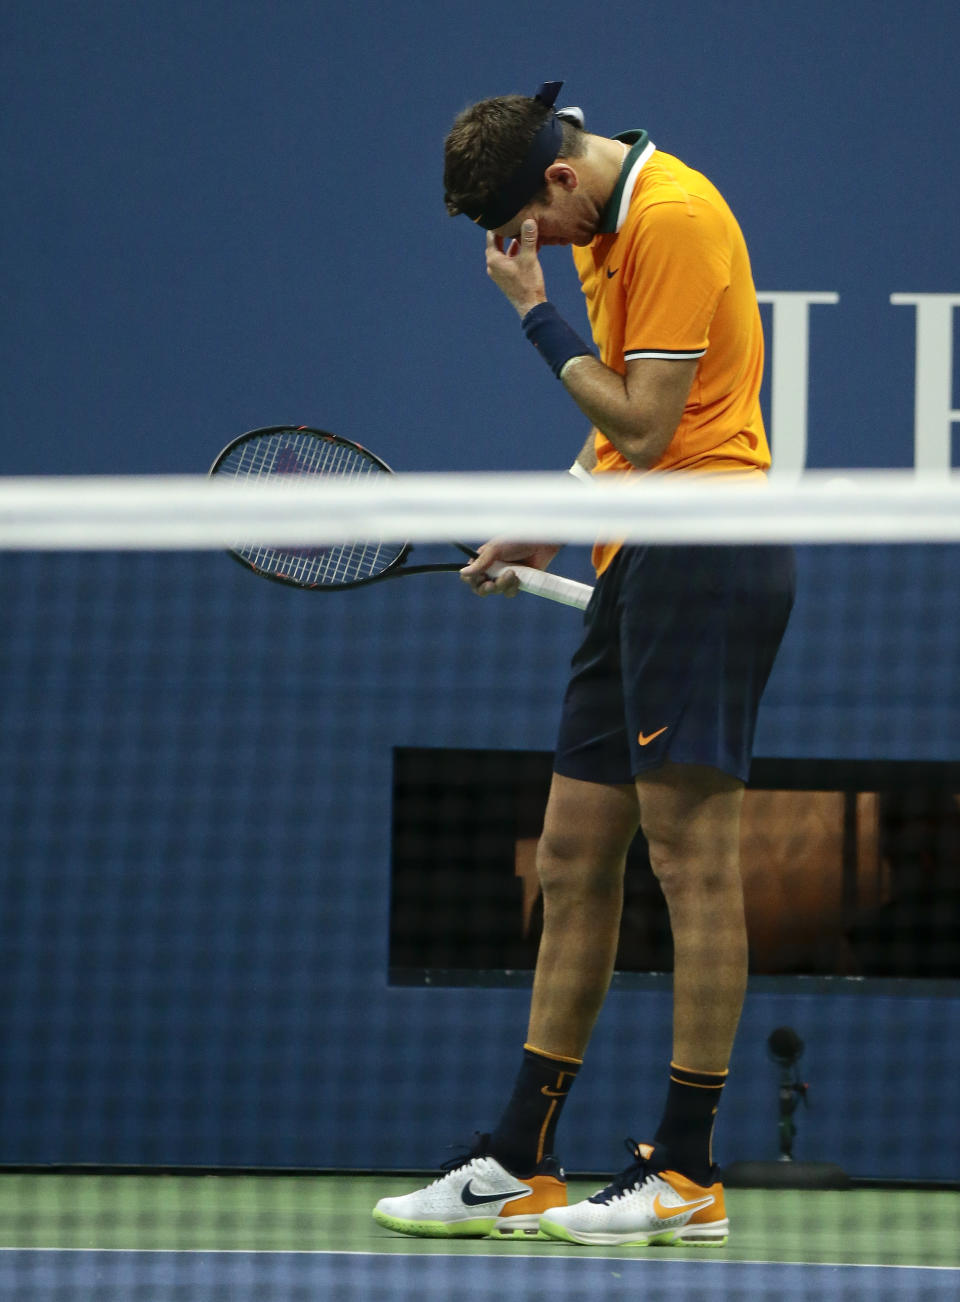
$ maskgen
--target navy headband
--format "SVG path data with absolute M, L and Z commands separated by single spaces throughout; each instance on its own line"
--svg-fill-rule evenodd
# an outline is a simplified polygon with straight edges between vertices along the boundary
M 489 230 L 496 229 L 504 225 L 517 215 L 543 188 L 545 171 L 560 153 L 562 142 L 562 119 L 552 111 L 533 138 L 525 157 L 517 169 L 496 192 L 488 196 L 482 207 L 463 211 L 471 220 Z M 533 98 L 552 109 L 563 83 L 558 81 L 543 83 Z

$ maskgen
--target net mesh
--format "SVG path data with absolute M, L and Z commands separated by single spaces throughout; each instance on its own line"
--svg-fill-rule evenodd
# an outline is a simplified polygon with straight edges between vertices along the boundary
M 329 514 L 329 496 L 292 484 L 287 507 L 269 492 L 221 492 L 213 481 L 0 482 L 0 588 L 6 629 L 0 647 L 0 800 L 3 1053 L 0 1057 L 0 1295 L 22 1298 L 380 1298 L 655 1296 L 698 1288 L 715 1297 L 950 1297 L 960 1268 L 960 1162 L 955 1085 L 960 1067 L 960 578 L 956 482 L 852 475 L 840 486 L 815 479 L 747 495 L 674 485 L 621 495 L 537 476 L 383 477 Z M 570 538 L 553 568 L 591 582 L 586 543 L 593 536 L 631 536 L 636 542 L 782 540 L 798 546 L 798 601 L 763 703 L 745 806 L 742 859 L 751 948 L 750 986 L 717 1127 L 714 1154 L 726 1175 L 732 1239 L 706 1262 L 692 1250 L 596 1249 L 400 1239 L 369 1219 L 376 1199 L 423 1185 L 452 1150 L 495 1123 L 517 1073 L 543 909 L 534 866 L 560 705 L 583 617 L 548 600 L 477 601 L 453 575 L 425 575 L 341 593 L 306 593 L 259 581 L 221 553 L 232 537 L 278 538 L 310 548 L 370 537 L 416 542 L 417 557 L 451 560 L 450 535 Z M 622 1164 L 622 1137 L 648 1138 L 662 1107 L 670 1045 L 672 947 L 664 901 L 639 837 L 631 852 L 616 975 L 557 1139 L 575 1198 L 591 1192 Z M 794 1029 L 803 1052 L 787 1066 L 769 1048 L 782 1028 Z

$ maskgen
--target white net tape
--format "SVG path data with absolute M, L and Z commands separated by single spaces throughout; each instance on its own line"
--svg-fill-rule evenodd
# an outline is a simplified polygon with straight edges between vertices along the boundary
M 859 471 L 847 473 L 820 472 L 763 481 L 681 475 L 623 477 L 584 485 L 566 473 L 438 474 L 379 475 L 371 478 L 285 477 L 282 482 L 237 483 L 198 476 L 0 478 L 0 548 L 17 550 L 90 549 L 215 549 L 239 544 L 320 545 L 363 539 L 424 542 L 505 535 L 515 539 L 588 543 L 599 539 L 644 542 L 915 542 L 960 540 L 960 473 L 927 474 L 897 471 Z

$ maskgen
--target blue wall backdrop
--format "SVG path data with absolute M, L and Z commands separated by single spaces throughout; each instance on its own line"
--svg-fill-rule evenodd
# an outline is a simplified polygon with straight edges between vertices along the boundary
M 947 0 L 762 3 L 758 0 L 682 0 L 653 12 L 613 0 L 590 18 L 569 0 L 504 14 L 440 4 L 173 1 L 160 5 L 11 0 L 0 8 L 3 474 L 197 472 L 242 429 L 285 421 L 320 425 L 371 445 L 398 469 L 546 469 L 570 464 L 585 424 L 518 333 L 514 315 L 483 275 L 482 237 L 442 210 L 442 139 L 455 113 L 469 101 L 559 78 L 601 134 L 638 126 L 717 181 L 746 229 L 768 334 L 767 408 L 778 469 L 960 465 L 956 131 L 960 10 Z M 430 1167 L 449 1142 L 493 1121 L 524 1028 L 525 992 L 395 989 L 386 984 L 391 754 L 396 745 L 549 748 L 576 620 L 540 602 L 478 603 L 447 579 L 317 599 L 255 582 L 220 556 L 0 557 L 4 633 L 0 654 L 0 901 L 3 911 L 0 1161 Z M 960 751 L 960 581 L 949 551 L 825 548 L 802 553 L 799 605 L 762 714 L 757 753 L 777 757 L 956 760 Z M 960 1138 L 948 1106 L 960 1026 L 960 997 L 810 989 L 751 994 L 720 1138 L 722 1159 L 773 1155 L 765 1034 L 783 1021 L 801 1029 L 822 1102 L 805 1120 L 803 1157 L 838 1161 L 854 1174 L 947 1180 L 960 1168 Z M 618 1141 L 658 1108 L 669 1027 L 669 995 L 654 990 L 613 994 L 597 1034 L 594 1077 L 571 1102 L 563 1156 L 574 1169 L 616 1165 Z M 544 257 L 551 294 L 578 326 L 584 313 L 566 253 Z M 905 1102 L 893 1115 L 890 1084 L 896 1071 Z M 483 1045 L 483 1073 L 458 1048 Z M 562 568 L 585 574 L 581 551 Z

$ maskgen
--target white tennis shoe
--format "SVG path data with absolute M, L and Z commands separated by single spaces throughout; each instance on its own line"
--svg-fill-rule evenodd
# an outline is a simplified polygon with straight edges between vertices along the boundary
M 666 1167 L 668 1156 L 661 1146 L 626 1142 L 636 1161 L 603 1190 L 584 1201 L 569 1206 L 552 1208 L 540 1218 L 541 1236 L 578 1244 L 639 1246 L 681 1244 L 719 1246 L 727 1241 L 729 1224 L 725 1211 L 723 1188 L 719 1180 L 705 1187 Z
M 427 1237 L 470 1237 L 504 1239 L 537 1237 L 542 1212 L 566 1206 L 566 1186 L 564 1172 L 554 1157 L 546 1157 L 529 1177 L 517 1178 L 485 1151 L 486 1135 L 473 1152 L 460 1159 L 442 1176 L 423 1188 L 403 1196 L 382 1198 L 371 1213 L 378 1224 L 399 1233 Z

